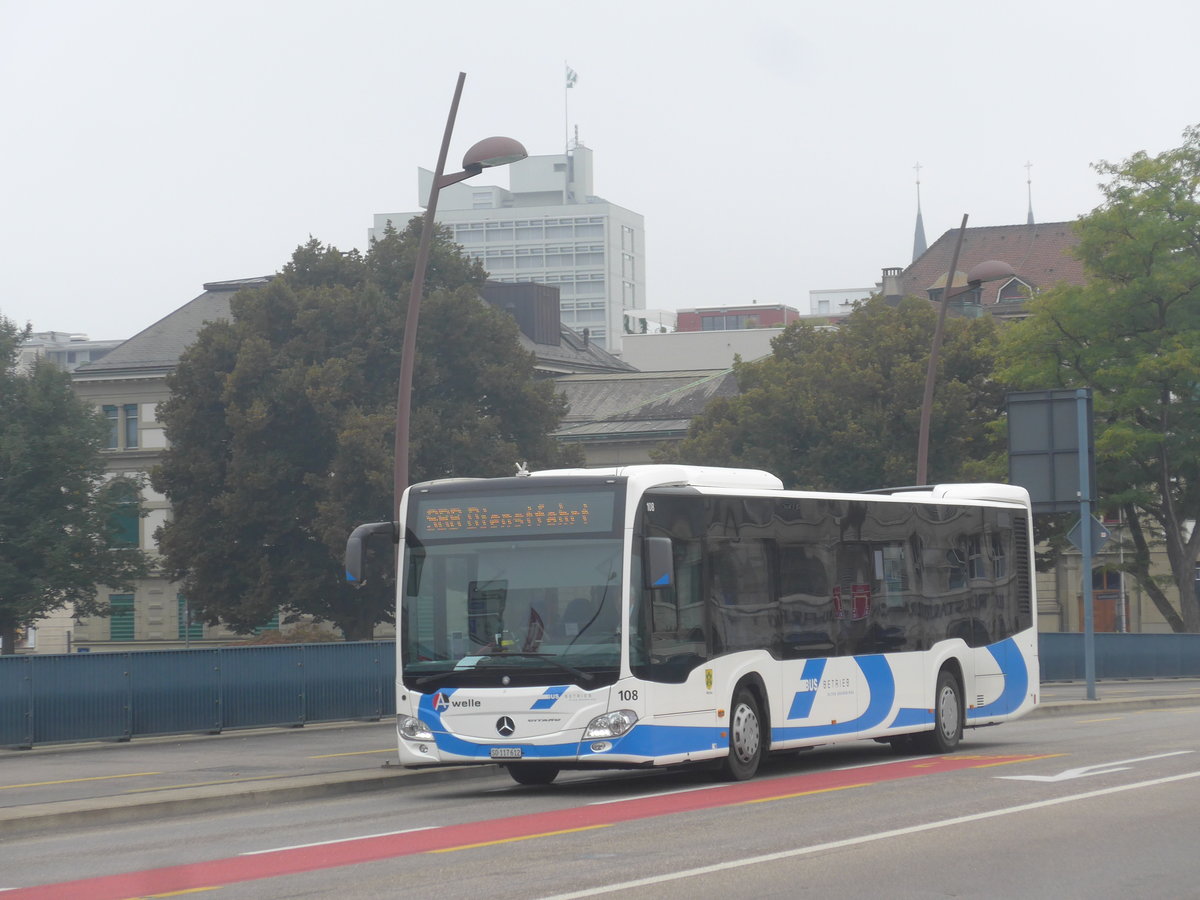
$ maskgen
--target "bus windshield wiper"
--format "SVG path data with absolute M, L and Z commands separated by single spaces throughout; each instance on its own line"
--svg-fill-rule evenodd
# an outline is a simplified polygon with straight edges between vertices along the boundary
M 501 660 L 508 658 L 527 658 L 543 660 L 555 667 L 567 672 L 580 681 L 589 682 L 594 679 L 594 675 L 559 660 L 554 654 L 515 651 L 511 652 L 480 654 L 483 659 Z M 434 682 L 447 683 L 463 676 L 479 675 L 481 669 L 473 666 L 469 668 L 456 668 L 449 671 L 422 676 L 411 683 L 417 688 Z
M 558 659 L 556 654 L 552 654 L 523 651 L 507 652 L 482 654 L 485 658 L 492 659 L 517 658 L 515 657 L 543 660 L 571 674 L 582 681 L 590 681 L 594 678 L 592 674 L 579 669 Z

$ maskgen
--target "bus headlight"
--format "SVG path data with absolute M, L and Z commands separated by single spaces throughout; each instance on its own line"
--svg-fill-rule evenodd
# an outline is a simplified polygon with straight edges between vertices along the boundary
M 594 718 L 589 722 L 584 732 L 584 738 L 589 740 L 594 739 L 620 737 L 629 731 L 637 721 L 637 714 L 632 710 L 627 709 L 609 712 Z
M 408 740 L 434 742 L 434 737 L 432 731 L 422 720 L 406 715 L 397 715 L 397 729 L 400 735 Z

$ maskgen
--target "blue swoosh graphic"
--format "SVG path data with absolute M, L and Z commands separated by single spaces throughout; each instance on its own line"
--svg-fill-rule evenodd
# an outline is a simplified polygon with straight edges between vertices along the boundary
M 866 679 L 869 698 L 868 706 L 860 716 L 850 721 L 809 726 L 788 726 L 772 729 L 773 740 L 779 741 L 847 734 L 871 729 L 881 724 L 893 705 L 896 691 L 894 677 L 885 657 L 878 655 L 853 657 Z
M 987 648 L 999 666 L 1004 679 L 1004 686 L 1000 695 L 995 701 L 967 712 L 969 718 L 977 718 L 1008 714 L 1019 708 L 1028 690 L 1028 671 L 1026 661 L 1014 639 L 1009 638 Z

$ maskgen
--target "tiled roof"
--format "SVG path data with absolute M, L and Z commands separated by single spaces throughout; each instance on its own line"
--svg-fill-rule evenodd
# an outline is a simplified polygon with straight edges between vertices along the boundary
M 1035 290 L 1044 290 L 1059 282 L 1077 285 L 1085 283 L 1083 264 L 1070 253 L 1079 241 L 1071 221 L 1003 226 L 967 227 L 956 270 L 965 274 L 978 263 L 990 260 L 1000 260 L 1011 265 L 1018 277 Z M 925 252 L 900 274 L 901 294 L 928 298 L 928 289 L 948 271 L 959 229 L 951 229 L 938 238 Z M 996 303 L 998 293 L 1008 279 L 982 284 L 982 304 L 985 308 Z
M 75 380 L 141 375 L 164 374 L 175 368 L 182 353 L 194 340 L 204 323 L 230 319 L 230 299 L 239 289 L 264 285 L 270 277 L 262 277 L 204 284 L 203 293 L 121 344 L 98 361 L 79 368 L 74 373 Z
M 76 379 L 129 377 L 166 374 L 175 368 L 183 352 L 194 340 L 205 323 L 231 319 L 230 300 L 238 290 L 266 285 L 272 276 L 205 283 L 203 293 L 110 351 L 103 359 L 76 369 Z M 520 334 L 522 346 L 537 357 L 537 369 L 552 375 L 564 372 L 631 372 L 636 370 L 591 342 L 585 342 L 581 335 L 566 326 L 561 326 L 561 344 L 555 346 L 537 343 Z
M 574 375 L 556 379 L 556 386 L 567 398 L 569 410 L 555 437 L 568 440 L 593 440 L 637 437 L 641 439 L 681 436 L 692 421 L 714 397 L 733 396 L 739 391 L 731 369 L 603 375 Z
M 584 340 L 578 332 L 566 325 L 560 325 L 560 343 L 556 345 L 537 343 L 520 331 L 519 340 L 526 351 L 534 353 L 537 358 L 537 367 L 541 372 L 551 374 L 590 372 L 637 372 L 636 368 L 614 356 L 593 342 Z

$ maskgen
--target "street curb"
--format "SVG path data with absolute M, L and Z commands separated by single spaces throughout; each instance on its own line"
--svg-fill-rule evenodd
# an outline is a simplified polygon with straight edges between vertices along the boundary
M 1039 704 L 1028 716 L 1053 717 L 1072 715 L 1083 715 L 1102 712 L 1121 713 L 1145 709 L 1176 708 L 1200 705 L 1200 695 L 1168 695 L 1155 697 L 1123 698 L 1088 700 L 1052 701 Z
M 65 826 L 120 824 L 152 816 L 179 816 L 214 810 L 228 811 L 302 800 L 349 796 L 354 794 L 398 789 L 405 786 L 477 778 L 496 774 L 501 768 L 491 764 L 414 770 L 389 765 L 374 770 L 287 777 L 232 785 L 228 783 L 191 788 L 177 788 L 157 794 L 131 794 L 0 808 L 0 838 L 16 834 L 29 834 Z M 1200 694 L 1043 702 L 1029 713 L 1029 717 L 1059 717 L 1095 714 L 1119 714 L 1141 710 L 1200 706 Z
M 101 797 L 4 808 L 0 808 L 0 837 L 19 833 L 23 835 L 64 826 L 115 824 L 139 820 L 151 816 L 178 816 L 213 810 L 229 811 L 233 809 L 396 789 L 409 785 L 475 778 L 496 774 L 499 766 L 485 765 L 413 770 L 392 766 L 377 770 L 290 777 L 235 785 L 223 784 L 191 788 L 171 789 L 169 796 L 131 795 Z

